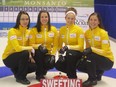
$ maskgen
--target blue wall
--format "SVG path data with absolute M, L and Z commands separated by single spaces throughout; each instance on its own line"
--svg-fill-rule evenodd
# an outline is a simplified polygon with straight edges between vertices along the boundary
M 116 5 L 116 0 L 94 0 L 95 4 L 105 4 L 112 5 Z
M 107 30 L 110 36 L 116 39 L 116 0 L 95 0 L 95 12 L 101 13 L 100 14 L 102 18 L 105 29 Z

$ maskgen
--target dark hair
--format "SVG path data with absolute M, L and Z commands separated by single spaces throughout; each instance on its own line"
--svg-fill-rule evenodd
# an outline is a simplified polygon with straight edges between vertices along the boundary
M 40 18 L 42 13 L 47 13 L 48 17 L 48 31 L 50 31 L 51 27 L 50 21 L 50 17 L 49 13 L 45 10 L 41 10 L 38 15 L 37 22 L 35 26 L 36 27 L 38 32 L 42 31 L 41 30 L 41 23 Z
M 19 29 L 20 21 L 21 15 L 23 14 L 27 15 L 29 19 L 29 23 L 28 24 L 27 29 L 29 29 L 30 23 L 30 18 L 29 14 L 25 11 L 20 11 L 17 16 L 16 23 L 14 27 L 14 28 Z
M 71 7 L 69 8 L 67 8 L 66 12 L 65 10 L 65 15 L 68 11 L 72 11 L 75 12 L 76 16 L 77 14 L 77 10 L 75 8 Z
M 102 20 L 99 13 L 95 12 L 93 13 L 89 16 L 88 21 L 89 21 L 91 16 L 96 15 L 98 19 L 99 23 L 99 25 L 98 26 L 103 29 L 104 29 L 104 27 L 102 21 Z

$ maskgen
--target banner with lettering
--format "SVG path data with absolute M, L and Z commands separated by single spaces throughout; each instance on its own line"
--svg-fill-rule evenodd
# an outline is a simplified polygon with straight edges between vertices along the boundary
M 44 79 L 39 82 L 41 83 L 31 85 L 27 87 L 82 87 L 82 80 L 80 79 Z
M 15 25 L 17 15 L 19 11 L 23 10 L 28 12 L 31 19 L 31 24 L 30 28 L 34 26 L 37 21 L 37 16 L 40 10 L 45 9 L 43 10 L 48 10 L 49 14 L 50 12 L 51 21 L 52 25 L 56 26 L 58 30 L 61 26 L 65 25 L 65 10 L 69 7 L 73 7 L 77 9 L 77 14 L 78 12 L 77 17 L 75 23 L 76 24 L 80 26 L 85 30 L 88 28 L 87 21 L 88 17 L 94 10 L 94 0 L 0 0 L 0 38 L 1 36 L 5 36 L 7 35 L 4 30 L 7 30 Z

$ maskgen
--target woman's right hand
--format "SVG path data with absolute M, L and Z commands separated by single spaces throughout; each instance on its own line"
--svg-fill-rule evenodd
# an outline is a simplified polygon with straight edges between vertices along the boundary
M 30 50 L 29 53 L 29 60 L 31 63 L 35 63 L 35 61 L 31 52 Z

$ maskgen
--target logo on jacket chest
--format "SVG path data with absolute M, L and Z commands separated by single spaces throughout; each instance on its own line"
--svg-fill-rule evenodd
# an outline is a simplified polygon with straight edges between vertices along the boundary
M 22 37 L 17 37 L 17 40 L 22 40 Z
M 100 41 L 100 36 L 94 36 L 94 40 L 99 41 Z
M 50 33 L 49 32 L 48 37 L 54 37 L 54 33 Z
M 36 37 L 38 38 L 42 38 L 42 35 L 41 34 L 37 34 Z
M 54 33 L 49 33 L 48 32 L 47 37 L 54 37 Z M 38 38 L 42 38 L 42 34 L 37 34 L 36 37 Z
M 70 36 L 70 38 L 76 38 L 76 34 L 75 33 L 71 33 Z
M 68 35 L 70 36 L 68 37 L 72 38 L 76 38 L 76 34 L 74 33 L 72 33 Z M 61 35 L 62 38 L 66 37 L 64 36 L 66 35 Z M 66 36 L 67 38 L 67 35 Z

